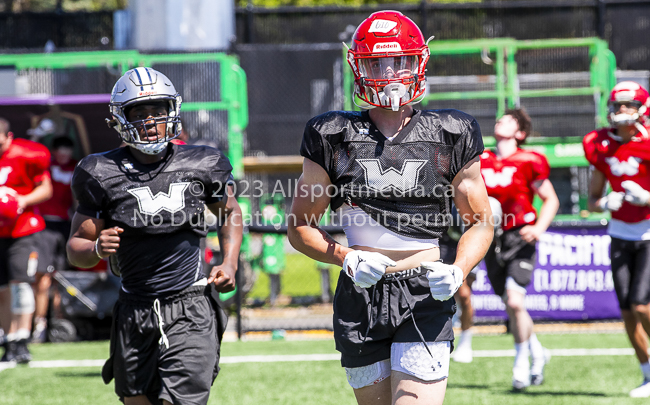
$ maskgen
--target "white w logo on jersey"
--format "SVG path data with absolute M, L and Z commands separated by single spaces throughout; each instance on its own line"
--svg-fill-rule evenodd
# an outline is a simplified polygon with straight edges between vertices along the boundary
M 385 170 L 382 169 L 378 159 L 360 159 L 358 160 L 365 172 L 366 183 L 368 187 L 381 192 L 385 189 L 393 188 L 405 192 L 410 190 L 416 188 L 418 175 L 422 167 L 426 164 L 426 160 L 407 159 L 403 162 L 401 170 L 390 167 Z
M 486 186 L 490 188 L 499 187 L 505 187 L 512 184 L 513 175 L 517 171 L 517 167 L 504 167 L 501 172 L 497 172 L 493 169 L 489 168 L 481 170 L 485 181 Z
M 154 215 L 163 210 L 173 213 L 183 209 L 185 206 L 184 192 L 190 184 L 189 182 L 183 182 L 181 183 L 172 183 L 169 187 L 169 193 L 158 192 L 154 198 L 151 190 L 148 186 L 127 190 L 131 194 L 137 198 L 140 212 L 149 215 Z
M 639 165 L 642 159 L 634 157 L 629 157 L 627 161 L 620 161 L 615 157 L 609 157 L 605 159 L 606 163 L 610 166 L 610 169 L 613 175 L 618 177 L 624 175 L 632 176 L 638 174 L 639 170 Z
M 9 173 L 13 172 L 11 167 L 3 167 L 1 168 L 0 169 L 0 185 L 1 185 L 5 184 L 8 178 Z

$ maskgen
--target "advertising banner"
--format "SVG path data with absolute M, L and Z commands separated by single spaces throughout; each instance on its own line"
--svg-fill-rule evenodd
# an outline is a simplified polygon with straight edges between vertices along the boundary
M 533 319 L 548 320 L 581 320 L 614 319 L 620 318 L 620 312 L 614 289 L 610 263 L 610 238 L 606 232 L 606 227 L 550 227 L 537 243 L 537 261 L 530 284 L 527 289 L 526 306 Z M 500 297 L 495 295 L 489 282 L 483 261 L 477 273 L 477 278 L 472 287 L 473 293 L 472 302 L 478 318 L 506 318 L 505 306 Z

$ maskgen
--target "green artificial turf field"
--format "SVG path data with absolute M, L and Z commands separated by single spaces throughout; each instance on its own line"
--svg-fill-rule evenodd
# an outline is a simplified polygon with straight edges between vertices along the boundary
M 547 367 L 545 384 L 518 394 L 512 393 L 510 383 L 513 357 L 476 357 L 471 365 L 452 363 L 445 404 L 492 404 L 496 405 L 553 404 L 642 404 L 648 400 L 627 398 L 627 393 L 642 380 L 636 359 L 631 355 L 590 356 L 555 356 Z M 8 405 L 85 404 L 119 404 L 111 385 L 106 386 L 101 381 L 99 365 L 108 352 L 108 342 L 79 342 L 81 343 L 31 345 L 34 359 L 30 366 L 20 366 L 0 371 L 0 403 Z M 355 404 L 353 393 L 337 360 L 319 361 L 290 361 L 225 363 L 213 389 L 209 403 L 214 405 L 307 404 Z M 237 360 L 235 356 L 293 355 L 336 354 L 333 341 L 289 341 L 278 340 L 261 342 L 224 342 L 222 352 L 223 358 Z M 626 336 L 621 333 L 608 334 L 539 334 L 540 341 L 549 349 L 594 349 L 629 348 Z M 512 349 L 512 337 L 508 335 L 494 336 L 475 336 L 473 342 L 475 351 Z M 54 367 L 54 360 L 97 360 L 91 367 L 67 363 L 70 367 Z

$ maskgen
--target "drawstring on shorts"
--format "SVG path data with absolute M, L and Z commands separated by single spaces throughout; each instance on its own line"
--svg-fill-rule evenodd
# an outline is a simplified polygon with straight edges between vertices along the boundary
M 410 313 L 411 318 L 413 322 L 414 327 L 418 334 L 425 348 L 431 357 L 434 358 L 434 357 L 429 348 L 423 336 L 416 323 L 414 316 L 414 314 L 408 299 L 406 299 L 406 303 Z M 402 285 L 402 281 L 406 282 L 403 280 L 398 280 L 400 279 L 396 280 L 399 287 L 404 297 L 406 298 L 406 291 L 405 291 L 403 286 Z
M 370 300 L 368 304 L 368 325 L 366 329 L 365 333 L 362 339 L 362 342 L 359 348 L 359 354 L 363 353 L 362 352 L 363 346 L 364 346 L 367 339 L 372 322 L 372 306 L 373 304 L 376 291 L 376 285 L 377 284 L 373 285 L 372 295 Z
M 163 328 L 164 324 L 163 318 L 161 312 L 159 299 L 155 299 L 153 304 L 153 308 L 156 315 L 157 315 L 158 319 L 159 330 L 161 334 L 161 338 L 159 340 L 159 345 L 163 345 L 164 344 L 166 348 L 169 348 L 169 342 Z

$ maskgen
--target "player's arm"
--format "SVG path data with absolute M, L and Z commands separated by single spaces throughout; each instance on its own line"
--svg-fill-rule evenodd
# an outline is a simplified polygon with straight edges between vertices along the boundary
M 534 225 L 528 225 L 523 227 L 520 231 L 521 238 L 530 244 L 538 240 L 541 235 L 547 230 L 554 218 L 559 208 L 559 200 L 552 184 L 549 179 L 546 179 L 533 182 L 533 189 L 543 202 Z
M 20 209 L 25 208 L 30 206 L 37 205 L 48 200 L 52 197 L 53 191 L 52 185 L 50 177 L 46 175 L 47 176 L 43 176 L 41 181 L 37 183 L 33 190 L 29 193 L 25 195 L 17 195 L 16 198 Z
M 219 231 L 219 235 L 223 256 L 223 260 L 222 264 L 213 268 L 208 279 L 208 283 L 214 283 L 218 291 L 223 292 L 233 291 L 235 287 L 235 276 L 238 266 L 238 259 L 242 241 L 243 231 L 243 222 L 241 209 L 236 199 L 233 186 L 229 184 L 226 189 L 227 198 L 215 203 L 209 204 L 208 208 L 219 218 L 222 225 Z
M 123 228 L 115 227 L 104 229 L 105 224 L 104 220 L 88 216 L 77 212 L 73 217 L 71 227 L 71 233 L 66 248 L 68 259 L 71 264 L 77 267 L 84 268 L 89 268 L 95 266 L 101 259 L 116 253 L 120 243 L 120 235 L 123 231 Z
M 485 185 L 480 172 L 480 159 L 476 157 L 466 164 L 458 173 L 452 181 L 452 185 L 454 193 L 454 202 L 461 217 L 465 224 L 466 230 L 461 237 L 458 243 L 455 265 L 462 269 L 465 278 L 471 271 L 484 257 L 492 241 L 494 232 L 491 220 L 492 214 Z
M 331 182 L 328 174 L 321 166 L 306 157 L 303 162 L 303 172 L 297 184 L 297 192 L 294 197 L 288 222 L 288 228 L 287 233 L 289 241 L 294 248 L 311 258 L 324 263 L 329 263 L 342 266 L 346 255 L 353 250 L 338 244 L 328 233 L 317 227 L 330 202 L 330 198 L 325 191 Z
M 605 196 L 603 196 L 607 183 L 606 175 L 597 169 L 592 171 L 589 188 L 588 205 L 589 211 L 595 212 L 616 211 L 621 208 L 624 198 L 624 193 L 616 192 L 612 192 Z

